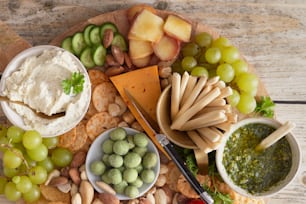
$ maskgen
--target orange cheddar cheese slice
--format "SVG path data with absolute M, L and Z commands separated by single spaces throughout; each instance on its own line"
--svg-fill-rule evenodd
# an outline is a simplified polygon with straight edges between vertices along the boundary
M 158 100 L 160 96 L 161 92 L 160 82 L 158 72 L 158 66 L 151 66 L 149 67 L 143 68 L 122 74 L 111 77 L 110 78 L 116 88 L 127 105 L 129 109 L 139 123 L 151 139 L 156 146 L 167 156 L 168 156 L 166 152 L 156 139 L 154 133 L 144 120 L 142 118 L 135 107 L 129 101 L 129 99 L 125 92 L 126 89 L 144 110 L 150 117 L 156 121 L 156 108 Z

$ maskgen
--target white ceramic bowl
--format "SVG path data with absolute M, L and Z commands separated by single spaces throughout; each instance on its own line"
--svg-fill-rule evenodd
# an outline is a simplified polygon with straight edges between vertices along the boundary
M 10 76 L 13 72 L 17 71 L 20 65 L 24 62 L 26 58 L 33 56 L 38 56 L 43 53 L 43 51 L 50 49 L 56 49 L 61 51 L 66 52 L 71 56 L 72 62 L 76 65 L 78 69 L 84 76 L 85 81 L 83 90 L 81 94 L 84 98 L 85 102 L 82 106 L 79 106 L 81 112 L 75 120 L 68 121 L 65 123 L 59 123 L 51 128 L 51 124 L 49 130 L 55 127 L 59 130 L 54 130 L 48 131 L 48 125 L 52 123 L 45 122 L 46 125 L 42 125 L 42 130 L 39 131 L 43 137 L 51 137 L 63 134 L 67 132 L 77 125 L 82 119 L 84 117 L 89 106 L 91 95 L 91 89 L 90 80 L 86 69 L 77 57 L 61 48 L 55 46 L 49 45 L 40 45 L 42 46 L 37 46 L 29 48 L 21 52 L 12 59 L 5 69 L 2 75 L 0 85 L 0 95 L 6 87 L 6 78 Z M 25 130 L 36 129 L 29 125 L 26 124 L 23 117 L 16 112 L 16 110 L 11 107 L 8 102 L 1 101 L 0 103 L 3 111 L 6 116 L 10 122 L 14 125 L 18 126 Z M 71 113 L 66 113 L 66 115 Z
M 218 171 L 225 182 L 234 190 L 242 195 L 249 197 L 258 198 L 268 197 L 274 195 L 280 191 L 288 185 L 294 179 L 298 172 L 301 162 L 301 152 L 297 141 L 295 137 L 290 133 L 285 136 L 291 148 L 292 154 L 292 165 L 290 170 L 286 177 L 266 191 L 261 193 L 252 194 L 235 184 L 228 175 L 226 170 L 223 164 L 222 164 L 224 148 L 229 137 L 231 137 L 232 133 L 241 127 L 248 124 L 252 124 L 256 123 L 268 125 L 274 128 L 278 128 L 281 124 L 277 121 L 272 119 L 264 118 L 249 118 L 241 121 L 234 125 L 229 132 L 224 135 L 225 141 L 219 148 L 216 153 L 216 163 Z
M 90 165 L 93 161 L 97 160 L 101 160 L 103 156 L 102 145 L 101 145 L 105 140 L 109 138 L 109 134 L 115 127 L 104 132 L 95 139 L 90 148 L 87 154 L 86 161 L 86 172 L 89 180 L 94 187 L 96 191 L 100 193 L 104 191 L 96 185 L 96 181 L 101 181 L 101 180 L 100 176 L 97 176 L 90 172 Z M 160 169 L 160 159 L 159 154 L 157 149 L 151 140 L 148 138 L 149 143 L 147 147 L 148 151 L 153 152 L 157 155 L 157 164 L 153 169 L 155 173 L 155 178 L 152 183 L 146 184 L 145 182 L 139 189 L 139 193 L 138 197 L 139 197 L 146 193 L 155 183 L 158 177 Z M 140 132 L 136 130 L 131 128 L 124 128 L 126 131 L 128 135 L 133 135 L 137 133 L 139 133 Z M 125 195 L 116 193 L 118 194 L 115 195 L 121 200 L 127 200 L 131 199 L 131 198 Z

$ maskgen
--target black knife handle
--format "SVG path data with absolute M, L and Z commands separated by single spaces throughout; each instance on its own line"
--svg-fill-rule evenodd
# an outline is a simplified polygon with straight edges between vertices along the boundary
M 214 202 L 214 200 L 212 198 L 202 187 L 192 173 L 188 168 L 185 163 L 175 149 L 172 143 L 167 139 L 165 135 L 161 134 L 157 134 L 156 136 L 159 142 L 163 147 L 177 166 L 180 170 L 181 172 L 190 184 L 199 195 L 202 200 L 207 204 L 213 204 Z

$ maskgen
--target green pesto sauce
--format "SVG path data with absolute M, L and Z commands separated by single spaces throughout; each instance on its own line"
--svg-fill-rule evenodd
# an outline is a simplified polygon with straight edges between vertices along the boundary
M 264 124 L 248 124 L 235 131 L 230 137 L 225 146 L 223 158 L 223 164 L 228 174 L 235 183 L 242 188 L 253 194 L 264 192 L 268 190 L 272 186 L 284 179 L 290 170 L 292 163 L 292 154 L 291 149 L 287 140 L 285 137 L 280 140 L 276 143 L 262 152 L 256 152 L 255 148 L 258 143 L 276 129 Z

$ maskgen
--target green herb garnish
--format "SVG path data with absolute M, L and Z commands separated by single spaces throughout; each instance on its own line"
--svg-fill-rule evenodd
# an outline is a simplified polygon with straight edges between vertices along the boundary
M 76 95 L 83 91 L 83 86 L 85 81 L 84 79 L 84 75 L 79 72 L 74 72 L 71 77 L 70 79 L 66 79 L 62 81 L 62 86 L 64 93 L 68 95 L 72 93 L 71 92 Z
M 261 114 L 262 116 L 272 118 L 274 115 L 274 109 L 275 105 L 274 103 L 269 96 L 261 96 L 260 100 L 258 101 L 257 102 L 256 109 L 255 107 L 255 112 Z

